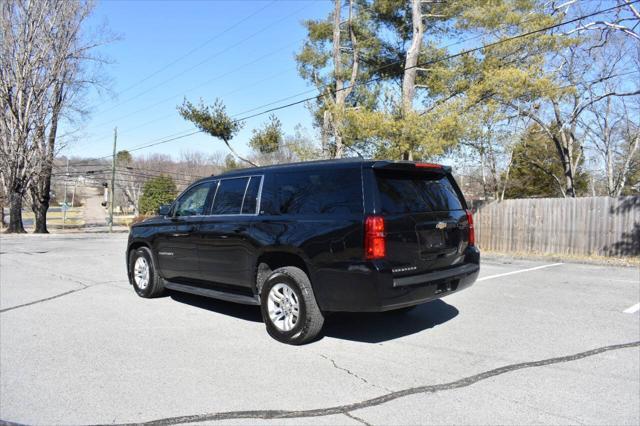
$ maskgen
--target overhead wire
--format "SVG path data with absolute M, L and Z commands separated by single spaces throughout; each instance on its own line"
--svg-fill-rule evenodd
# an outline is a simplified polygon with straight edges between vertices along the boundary
M 551 25 L 529 31 L 475 47 L 417 64 L 415 66 L 407 67 L 404 69 L 420 68 L 444 61 L 460 57 L 467 54 L 473 53 L 505 43 L 548 31 L 554 29 L 614 10 L 629 4 L 633 4 L 639 2 L 640 0 L 635 0 L 624 4 L 611 7 L 593 12 Z M 202 132 L 202 130 L 195 130 L 193 128 L 176 134 L 158 138 L 149 142 L 126 150 L 132 152 L 163 144 L 188 137 Z M 233 121 L 237 122 L 242 122 L 253 118 L 298 105 L 307 102 L 321 98 L 324 94 L 320 94 L 309 97 L 292 102 L 238 118 Z M 352 85 L 333 91 L 333 93 L 346 90 L 350 90 L 355 87 L 369 84 L 383 80 L 383 77 L 376 77 L 361 82 L 357 82 Z M 232 117 L 248 113 L 301 95 L 297 94 L 268 103 L 234 115 Z M 93 160 L 95 160 L 113 157 L 113 153 L 102 157 L 98 157 Z M 317 88 L 301 93 L 304 94 L 318 90 Z M 392 64 L 388 64 L 383 67 L 388 67 Z
M 112 123 L 123 118 L 128 118 L 134 115 L 152 108 L 158 105 L 173 99 L 182 94 L 203 86 L 236 70 L 257 62 L 257 59 L 239 67 L 191 88 L 186 91 L 169 97 L 116 119 L 111 120 L 98 124 L 97 127 Z M 261 109 L 296 97 L 323 90 L 332 85 L 326 84 L 319 87 L 314 88 L 249 109 L 233 115 L 231 118 Z M 489 33 L 494 35 L 503 29 L 526 23 L 534 19 L 536 16 L 531 16 L 514 23 L 503 24 Z M 448 49 L 457 45 L 463 44 L 476 39 L 487 36 L 487 34 L 480 34 L 450 43 L 442 47 L 442 49 Z M 174 112 L 155 119 L 136 127 L 132 129 L 124 129 L 125 132 L 140 128 L 166 118 L 173 116 Z M 378 72 L 392 66 L 400 64 L 400 60 L 383 65 L 372 72 Z M 106 136 L 98 140 L 105 140 L 111 136 Z M 174 135 L 168 135 L 161 138 L 166 138 L 176 136 Z M 276 52 L 271 52 L 261 57 L 268 56 Z M 293 104 L 295 105 L 306 102 L 306 100 Z M 234 93 L 247 87 L 232 91 Z M 227 93 L 220 96 L 225 96 L 232 93 Z M 373 36 L 365 40 L 372 40 Z M 365 60 L 361 56 L 360 60 Z
M 262 12 L 273 5 L 277 0 L 272 0 L 272 1 L 257 9 L 248 15 L 232 24 L 205 41 L 178 57 L 163 65 L 149 74 L 119 92 L 118 96 L 128 91 L 153 77 L 172 66 L 178 63 L 187 57 L 229 32 L 248 20 Z M 104 101 L 96 106 L 101 106 L 109 101 Z
M 309 7 L 309 4 L 305 4 L 304 6 L 293 11 L 293 12 L 283 16 L 258 30 L 243 38 L 237 42 L 227 46 L 223 49 L 211 55 L 191 66 L 153 86 L 148 88 L 132 97 L 113 106 L 112 107 L 102 111 L 103 112 L 110 111 L 138 98 L 143 95 L 174 80 L 192 70 L 237 47 L 249 40 L 261 34 L 266 30 L 295 15 Z

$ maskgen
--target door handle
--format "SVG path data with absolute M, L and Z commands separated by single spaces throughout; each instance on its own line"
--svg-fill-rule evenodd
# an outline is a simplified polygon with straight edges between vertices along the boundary
M 173 237 L 180 237 L 187 236 L 191 235 L 195 228 L 192 226 L 188 228 L 183 232 L 178 232 L 170 234 Z

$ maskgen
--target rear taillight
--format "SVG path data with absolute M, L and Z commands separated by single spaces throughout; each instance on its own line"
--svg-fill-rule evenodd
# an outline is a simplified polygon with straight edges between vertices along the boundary
M 365 254 L 366 259 L 379 259 L 384 258 L 386 253 L 385 232 L 385 227 L 384 218 L 381 216 L 367 216 L 365 223 L 365 238 L 364 242 Z
M 475 245 L 475 232 L 472 213 L 470 210 L 466 210 L 466 214 L 468 222 L 468 244 L 471 246 Z
M 415 167 L 420 168 L 437 169 L 441 169 L 443 168 L 442 165 L 438 164 L 430 163 L 415 163 Z

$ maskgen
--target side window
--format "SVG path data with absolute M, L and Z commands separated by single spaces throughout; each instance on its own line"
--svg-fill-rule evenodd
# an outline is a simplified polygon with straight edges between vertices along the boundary
M 213 203 L 211 214 L 215 215 L 234 214 L 240 214 L 243 199 L 249 178 L 243 177 L 245 178 L 234 178 L 221 180 Z
M 277 174 L 277 182 L 279 207 L 278 212 L 282 214 L 302 215 L 307 214 L 341 214 L 362 213 L 363 209 L 362 200 L 362 193 L 361 174 L 359 169 L 348 169 L 350 170 L 312 171 L 286 173 Z
M 175 216 L 196 216 L 204 214 L 207 198 L 213 182 L 206 182 L 190 189 L 182 195 L 177 204 L 175 210 Z
M 260 176 L 252 176 L 247 187 L 242 208 L 242 214 L 255 214 L 257 207 L 257 202 L 258 194 L 262 177 Z

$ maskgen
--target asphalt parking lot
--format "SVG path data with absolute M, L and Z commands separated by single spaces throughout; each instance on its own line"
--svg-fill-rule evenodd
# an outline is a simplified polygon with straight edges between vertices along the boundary
M 640 299 L 640 273 L 637 268 L 483 258 L 479 282 L 468 290 L 422 306 L 405 317 L 383 314 L 335 314 L 327 320 L 323 339 L 298 348 L 278 343 L 267 335 L 258 309 L 179 294 L 148 300 L 137 297 L 126 281 L 124 259 L 126 235 L 72 235 L 0 236 L 0 420 L 25 424 L 115 424 L 139 422 L 229 424 L 629 424 L 640 424 L 640 314 L 632 308 Z

